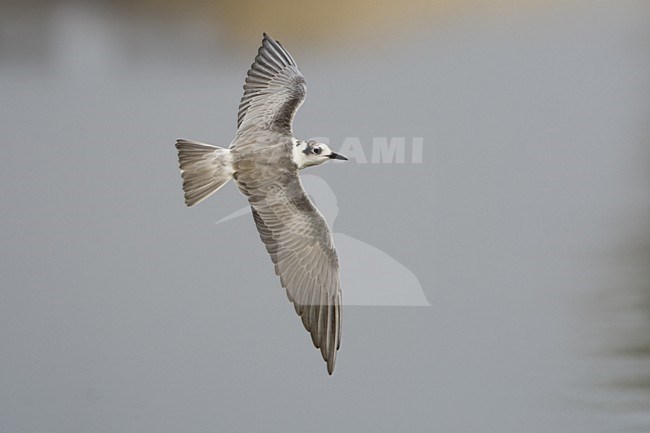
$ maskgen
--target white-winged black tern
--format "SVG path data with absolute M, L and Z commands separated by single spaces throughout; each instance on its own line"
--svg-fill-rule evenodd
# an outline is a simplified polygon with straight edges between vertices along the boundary
M 331 234 L 324 218 L 315 207 L 302 187 L 298 173 L 299 169 L 320 164 L 331 159 L 347 159 L 332 151 L 326 144 L 310 140 L 298 140 L 293 136 L 292 123 L 295 114 L 305 98 L 306 86 L 304 78 L 291 55 L 276 41 L 264 33 L 262 44 L 245 80 L 244 93 L 239 106 L 237 134 L 227 149 L 194 141 L 181 139 L 176 142 L 186 204 L 192 206 L 204 200 L 222 187 L 232 178 L 239 189 L 248 199 L 259 234 L 275 266 L 275 271 L 316 347 L 320 349 L 330 375 L 333 371 L 341 337 L 341 296 L 338 261 Z

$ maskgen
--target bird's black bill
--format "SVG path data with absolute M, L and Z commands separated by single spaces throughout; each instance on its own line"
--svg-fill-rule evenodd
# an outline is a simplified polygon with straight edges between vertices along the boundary
M 348 160 L 349 159 L 344 156 L 340 155 L 333 152 L 329 155 L 330 160 L 331 159 L 346 160 Z

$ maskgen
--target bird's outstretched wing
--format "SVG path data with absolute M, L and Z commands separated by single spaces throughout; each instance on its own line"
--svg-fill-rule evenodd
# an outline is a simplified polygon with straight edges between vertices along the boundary
M 310 200 L 301 185 L 297 174 L 288 174 L 260 184 L 259 180 L 248 179 L 244 176 L 239 176 L 238 181 L 239 187 L 248 195 L 257 229 L 275 265 L 275 271 L 302 321 L 307 330 L 311 335 L 313 343 L 320 351 L 327 364 L 329 375 L 333 372 L 337 351 L 340 347 L 341 327 L 341 296 L 338 261 L 331 234 L 323 217 Z
M 265 32 L 262 43 L 254 62 L 248 72 L 244 86 L 244 94 L 239 105 L 238 118 L 238 130 L 248 127 L 277 130 L 291 133 L 291 126 L 294 115 L 304 100 L 306 91 L 306 83 L 293 58 L 279 43 L 271 38 Z

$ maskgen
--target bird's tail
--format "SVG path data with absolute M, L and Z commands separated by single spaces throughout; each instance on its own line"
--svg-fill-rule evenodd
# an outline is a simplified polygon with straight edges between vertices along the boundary
M 183 183 L 185 202 L 187 206 L 192 206 L 204 200 L 217 191 L 230 180 L 233 174 L 232 160 L 230 150 L 223 148 L 189 140 L 179 139 L 176 144 Z

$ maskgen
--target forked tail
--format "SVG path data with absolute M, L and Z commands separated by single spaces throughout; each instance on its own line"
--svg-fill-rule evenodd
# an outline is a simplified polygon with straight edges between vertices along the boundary
M 186 206 L 192 206 L 204 200 L 217 191 L 231 179 L 233 172 L 232 162 L 230 150 L 223 148 L 189 140 L 180 139 L 176 142 L 182 179 Z

